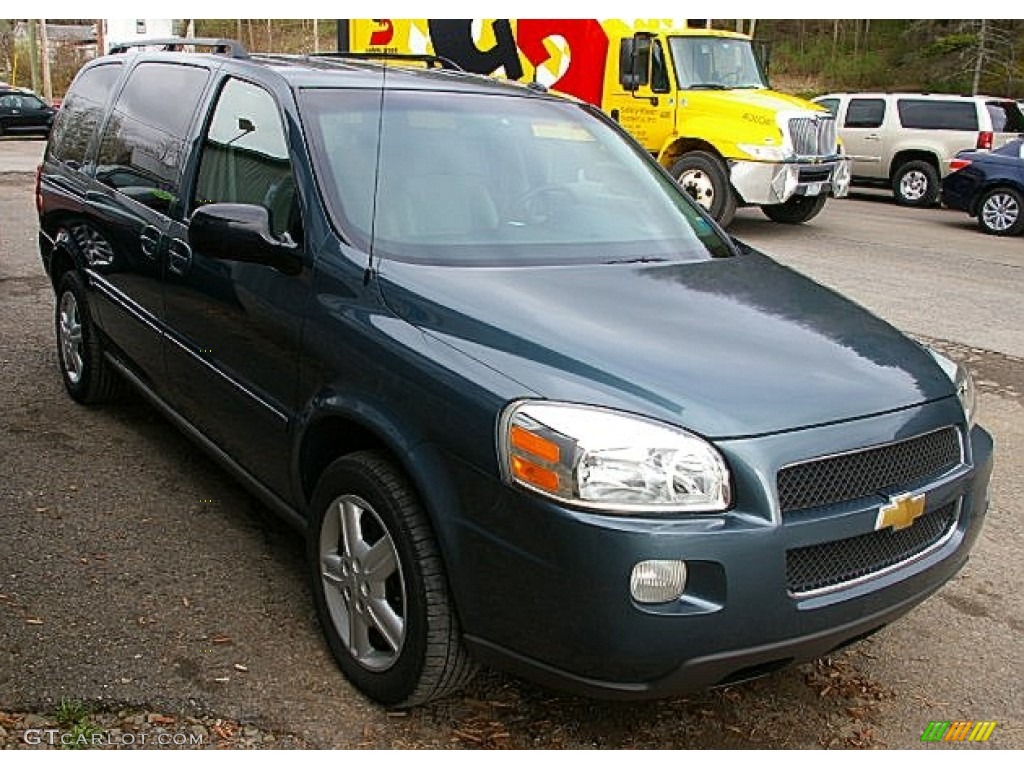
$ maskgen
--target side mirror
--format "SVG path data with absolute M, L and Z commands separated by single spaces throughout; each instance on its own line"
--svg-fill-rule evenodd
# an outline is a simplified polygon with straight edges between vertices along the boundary
M 298 246 L 288 238 L 278 239 L 271 234 L 269 213 L 264 207 L 250 204 L 215 203 L 201 206 L 193 212 L 188 229 L 190 245 L 193 251 L 211 258 L 268 265 L 288 275 L 298 274 L 301 269 Z
M 627 91 L 634 92 L 649 82 L 650 61 L 652 45 L 651 35 L 643 33 L 638 33 L 631 38 L 622 38 L 620 43 L 619 78 L 620 85 Z

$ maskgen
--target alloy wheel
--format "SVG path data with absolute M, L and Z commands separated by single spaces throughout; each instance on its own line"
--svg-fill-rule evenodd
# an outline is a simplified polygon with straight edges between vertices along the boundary
M 368 502 L 358 496 L 344 495 L 333 501 L 323 519 L 319 538 L 320 573 L 328 611 L 342 641 L 355 660 L 368 671 L 381 672 L 396 664 L 405 642 L 407 597 L 405 581 L 395 543 L 379 516 Z
M 84 368 L 83 341 L 81 318 L 77 301 L 72 291 L 67 291 L 61 296 L 59 308 L 59 323 L 60 349 L 66 374 L 71 384 L 77 385 L 82 377 Z
M 993 194 L 984 202 L 981 212 L 981 216 L 986 226 L 994 232 L 1004 232 L 1011 228 L 1018 220 L 1020 216 L 1020 208 L 1016 199 L 1008 193 L 998 192 Z

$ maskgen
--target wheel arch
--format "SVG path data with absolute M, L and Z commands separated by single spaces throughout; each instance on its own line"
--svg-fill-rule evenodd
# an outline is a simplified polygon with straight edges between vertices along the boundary
M 894 178 L 895 173 L 907 162 L 918 161 L 923 161 L 929 163 L 936 171 L 940 179 L 945 175 L 941 166 L 938 154 L 934 151 L 930 149 L 905 149 L 899 151 L 893 155 L 888 171 L 888 177 L 891 182 Z
M 455 484 L 436 444 L 408 431 L 409 420 L 370 399 L 364 399 L 332 393 L 314 400 L 315 405 L 296 432 L 293 469 L 304 517 L 308 522 L 311 512 L 309 507 L 318 480 L 329 465 L 342 456 L 361 450 L 376 450 L 386 454 L 407 477 L 423 506 L 428 522 L 446 568 L 448 582 L 457 612 L 465 602 L 459 598 L 467 587 L 454 578 L 448 564 L 453 563 L 458 546 L 457 513 L 460 502 Z
M 691 152 L 700 151 L 706 152 L 717 158 L 723 165 L 728 175 L 728 164 L 717 148 L 706 140 L 693 137 L 675 137 L 668 141 L 659 153 L 658 161 L 666 170 L 670 170 L 675 163 L 683 156 Z

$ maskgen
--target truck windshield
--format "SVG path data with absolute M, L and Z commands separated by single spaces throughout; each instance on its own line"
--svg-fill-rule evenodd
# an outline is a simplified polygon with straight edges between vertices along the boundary
M 687 37 L 670 37 L 670 48 L 680 89 L 708 89 L 767 88 L 768 85 L 748 40 L 720 37 Z
M 416 262 L 498 265 L 696 260 L 732 255 L 731 248 L 649 156 L 626 139 L 612 126 L 573 103 L 561 99 L 430 91 L 380 90 L 307 89 L 300 94 L 300 108 L 311 139 L 318 182 L 338 228 L 356 244 L 385 257 Z

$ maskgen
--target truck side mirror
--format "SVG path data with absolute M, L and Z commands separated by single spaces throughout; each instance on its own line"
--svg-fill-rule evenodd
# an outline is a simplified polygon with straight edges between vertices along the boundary
M 650 61 L 652 45 L 650 34 L 639 33 L 630 38 L 623 38 L 620 42 L 619 82 L 626 91 L 634 92 L 649 82 Z
M 761 41 L 758 46 L 758 58 L 765 81 L 767 81 L 770 74 L 771 52 L 772 48 L 769 42 Z

